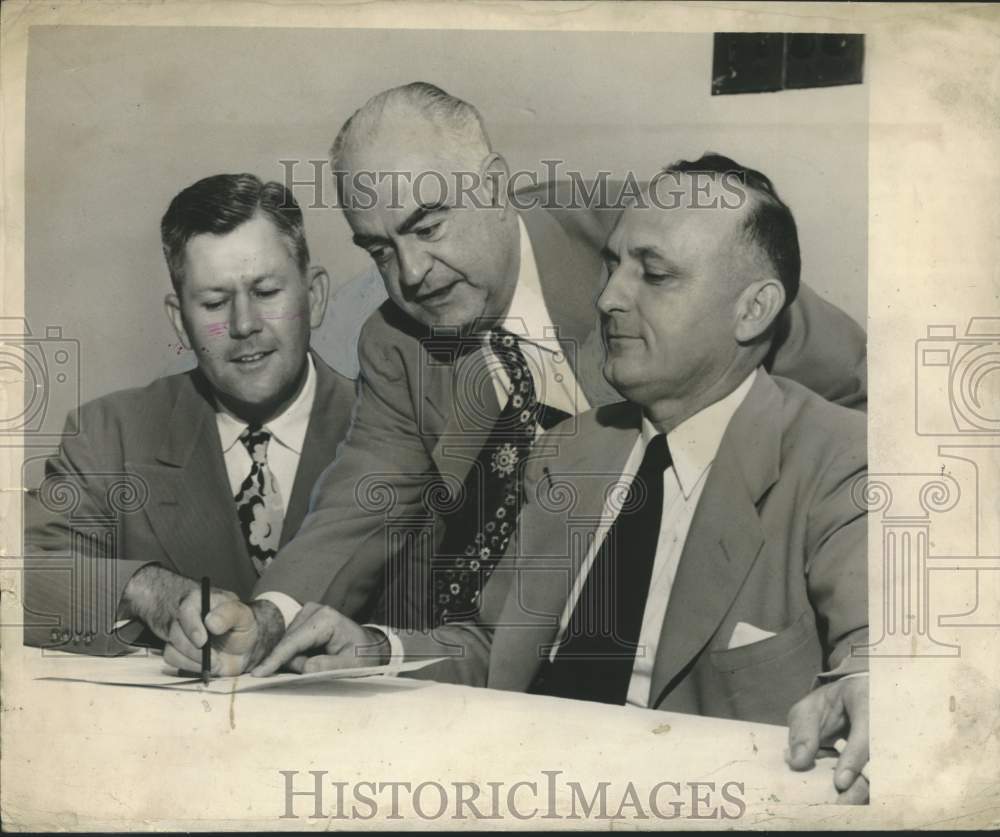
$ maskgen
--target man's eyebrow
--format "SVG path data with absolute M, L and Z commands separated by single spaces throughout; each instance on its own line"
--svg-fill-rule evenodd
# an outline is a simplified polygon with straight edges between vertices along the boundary
M 354 244 L 359 247 L 366 248 L 372 245 L 386 243 L 387 239 L 381 236 L 366 234 L 355 234 L 352 238 Z
M 433 203 L 419 205 L 401 224 L 397 226 L 396 233 L 402 235 L 408 233 L 411 229 L 428 215 L 441 211 L 446 211 L 450 208 L 442 202 L 438 201 Z

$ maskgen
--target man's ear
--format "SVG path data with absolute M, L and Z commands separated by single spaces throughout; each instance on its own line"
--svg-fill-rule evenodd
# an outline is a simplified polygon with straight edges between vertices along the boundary
M 323 321 L 328 301 L 330 281 L 327 271 L 322 266 L 314 265 L 309 268 L 306 278 L 308 283 L 310 318 L 310 328 L 317 329 Z
M 507 191 L 510 178 L 508 165 L 502 155 L 494 152 L 488 155 L 483 161 L 480 167 L 481 194 L 485 201 L 486 205 L 495 208 L 506 208 L 508 204 L 508 196 Z
M 784 286 L 775 277 L 752 282 L 741 294 L 738 303 L 735 336 L 739 343 L 751 343 L 767 331 L 782 309 L 785 298 Z
M 173 292 L 167 294 L 164 301 L 166 313 L 169 320 L 176 333 L 178 338 L 185 349 L 191 350 L 192 346 L 184 324 L 178 295 Z

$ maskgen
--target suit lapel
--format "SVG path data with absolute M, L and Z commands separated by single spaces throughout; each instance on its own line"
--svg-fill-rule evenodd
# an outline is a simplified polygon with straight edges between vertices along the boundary
M 337 447 L 344 436 L 349 417 L 338 412 L 348 408 L 350 401 L 339 397 L 338 386 L 347 386 L 347 381 L 338 380 L 332 371 L 317 355 L 313 354 L 314 365 L 316 373 L 316 387 L 315 396 L 291 494 L 287 506 L 279 546 L 284 546 L 298 530 L 307 512 L 312 490 L 323 471 L 335 458 Z
M 193 579 L 211 573 L 213 585 L 236 590 L 251 590 L 256 578 L 239 526 L 232 499 L 213 410 L 200 377 L 195 371 L 189 375 L 180 390 L 172 411 L 167 434 L 155 456 L 156 462 L 130 465 L 150 484 L 150 499 L 145 510 L 151 527 L 179 573 Z
M 764 542 L 756 504 L 778 477 L 780 460 L 780 425 L 781 394 L 772 380 L 761 370 L 746 398 L 727 427 L 688 532 L 659 639 L 652 675 L 650 706 L 656 707 L 668 694 L 722 623 Z

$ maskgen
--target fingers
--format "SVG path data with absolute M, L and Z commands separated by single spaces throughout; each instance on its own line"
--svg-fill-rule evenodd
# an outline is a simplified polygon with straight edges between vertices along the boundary
M 820 745 L 823 722 L 827 704 L 817 690 L 811 693 L 794 705 L 788 715 L 789 733 L 789 746 L 785 756 L 787 764 L 794 770 L 809 770 L 813 765 Z
M 180 652 L 173 644 L 168 644 L 164 647 L 163 660 L 166 665 L 179 670 L 194 673 L 199 672 L 201 667 L 200 652 L 196 652 L 195 658 L 192 658 Z
M 361 667 L 366 664 L 364 660 L 354 655 L 346 654 L 336 654 L 334 655 L 298 655 L 289 660 L 284 667 L 291 672 L 302 674 Z
M 838 794 L 837 804 L 850 804 L 857 805 L 868 804 L 869 801 L 870 789 L 868 781 L 862 776 L 858 775 L 850 787 L 844 791 Z
M 869 713 L 867 697 L 867 679 L 849 685 L 849 692 L 845 693 L 845 709 L 850 725 L 850 732 L 836 764 L 834 782 L 838 791 L 845 791 L 850 788 L 869 761 Z
M 324 647 L 334 637 L 338 625 L 342 617 L 330 607 L 317 607 L 305 616 L 305 609 L 295 618 L 283 637 L 265 658 L 252 671 L 253 676 L 266 676 L 272 674 L 286 663 L 312 649 Z
M 196 662 L 196 667 L 200 668 L 201 650 L 192 642 L 179 621 L 174 621 L 171 625 L 166 641 L 167 645 L 170 646 L 182 657 Z
M 200 591 L 192 590 L 181 600 L 167 639 L 174 644 L 175 625 L 183 634 L 189 644 L 196 648 L 201 648 L 207 640 L 208 636 L 202 621 Z

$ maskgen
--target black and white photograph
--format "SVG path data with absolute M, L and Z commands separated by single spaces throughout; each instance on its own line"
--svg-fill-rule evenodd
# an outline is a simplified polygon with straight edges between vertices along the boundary
M 463 830 L 984 828 L 1000 824 L 1000 517 L 1000 281 L 996 272 L 1000 81 L 994 61 L 1000 18 L 991 6 L 895 9 L 889 4 L 450 3 L 302 4 L 19 4 L 3 8 L 4 198 L 0 450 L 3 459 L 2 650 L 3 829 L 13 831 Z

